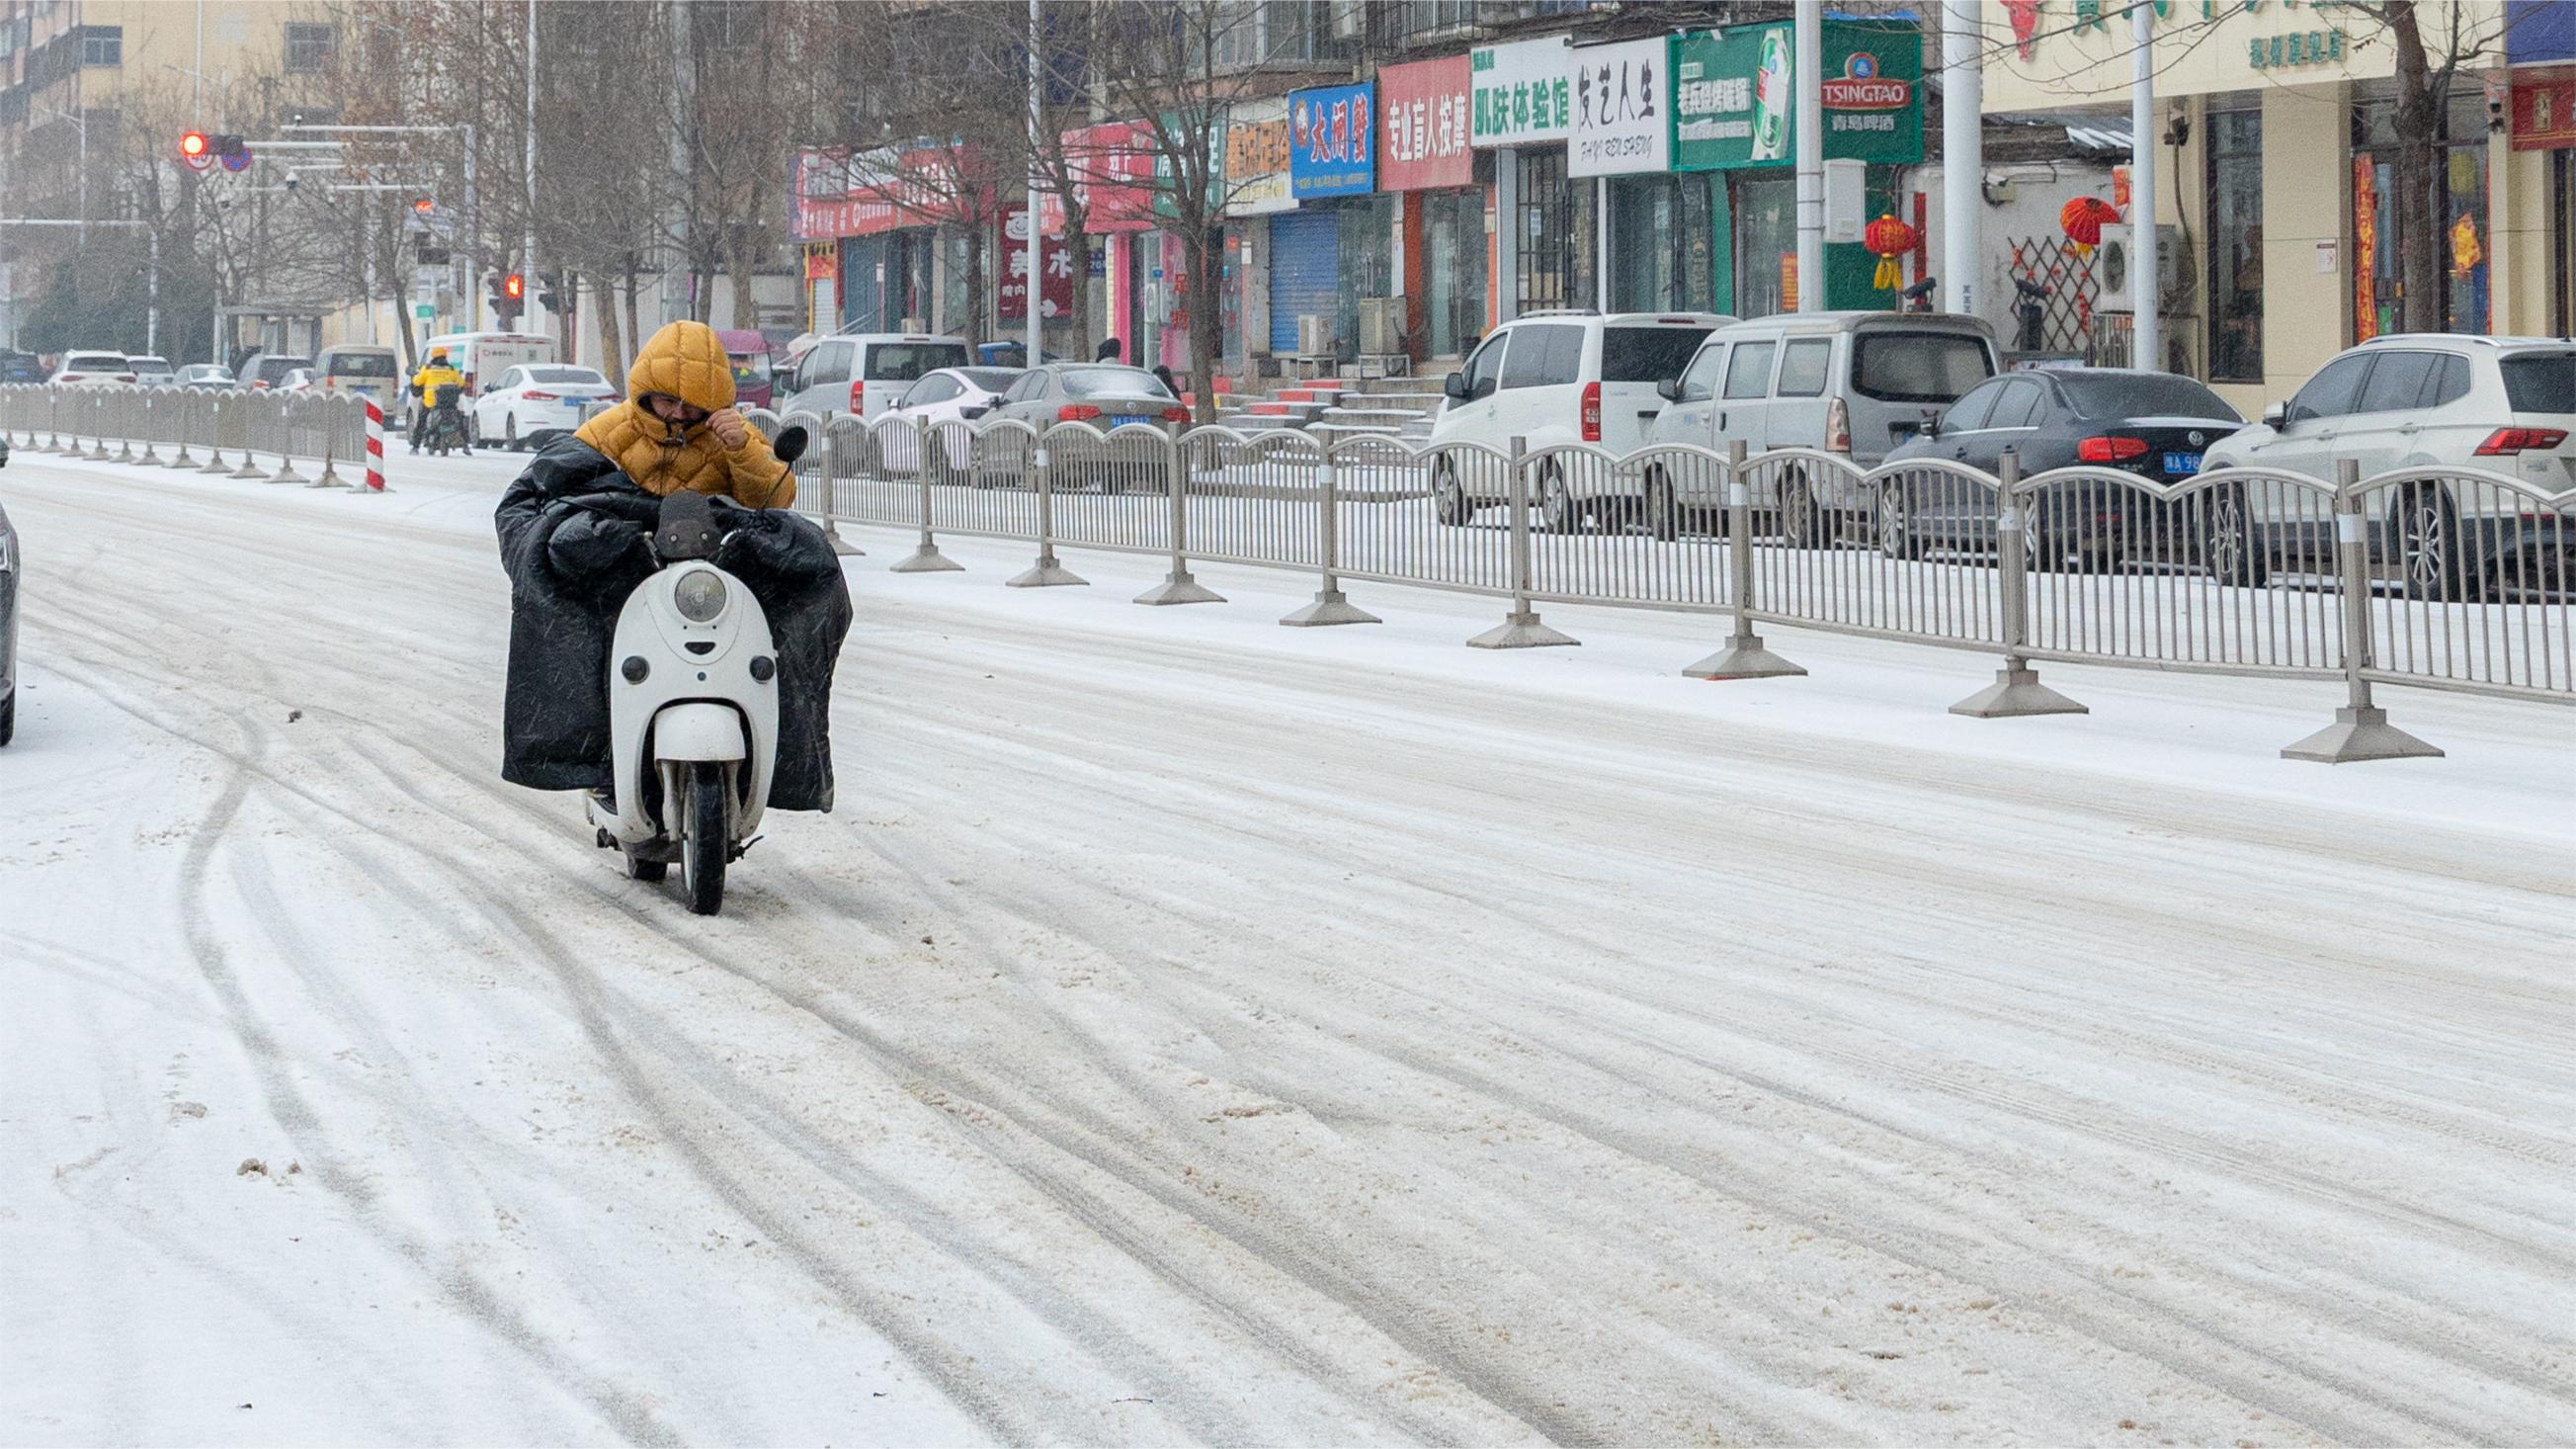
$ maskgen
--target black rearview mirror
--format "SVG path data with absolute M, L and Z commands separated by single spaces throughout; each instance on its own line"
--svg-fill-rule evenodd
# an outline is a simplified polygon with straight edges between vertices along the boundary
M 1928 439 L 1940 437 L 1941 412 L 1933 409 L 1926 409 L 1922 411 L 1919 430 L 1920 435 Z
M 783 463 L 791 465 L 805 452 L 809 442 L 809 431 L 801 424 L 787 426 L 771 443 L 773 454 Z
M 1444 393 L 1449 399 L 1462 402 L 1470 400 L 1470 396 L 1463 373 L 1455 371 L 1448 374 L 1444 382 Z

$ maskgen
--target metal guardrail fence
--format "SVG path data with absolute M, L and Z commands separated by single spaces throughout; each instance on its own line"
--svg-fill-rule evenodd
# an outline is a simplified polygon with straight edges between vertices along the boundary
M 2346 683 L 2335 724 L 2283 750 L 2290 758 L 2342 761 L 2440 753 L 2389 725 L 2371 687 L 2402 684 L 2561 704 L 2576 703 L 2576 489 L 2552 492 L 2525 480 L 2473 468 L 2410 469 L 2362 479 L 2349 461 L 2335 483 L 2267 469 L 2223 469 L 2173 485 L 2088 466 L 2021 477 L 2010 455 L 1997 476 L 1933 460 L 1862 469 L 1830 452 L 1660 446 L 1617 457 L 1589 447 L 1414 447 L 1366 435 L 1325 443 L 1303 433 L 997 422 L 938 424 L 749 411 L 766 432 L 800 422 L 815 438 L 797 467 L 796 502 L 852 554 L 839 521 L 914 531 L 918 543 L 894 571 L 956 570 L 936 545 L 942 533 L 1029 542 L 1037 556 L 1012 587 L 1079 585 L 1058 547 L 1165 557 L 1166 578 L 1137 601 L 1157 605 L 1217 600 L 1190 572 L 1194 559 L 1313 573 L 1315 599 L 1280 621 L 1291 626 L 1375 622 L 1342 588 L 1356 579 L 1506 599 L 1504 622 L 1468 642 L 1493 649 L 1575 644 L 1539 617 L 1542 603 L 1726 615 L 1733 628 L 1724 648 L 1683 672 L 1716 680 L 1800 674 L 1756 630 L 1774 624 L 1989 653 L 2001 660 L 1996 682 L 1952 707 L 1980 718 L 2083 710 L 2038 680 L 2035 665 L 2054 662 Z M 363 458 L 364 406 L 348 397 L 27 386 L 0 388 L 0 427 L 33 450 L 141 462 L 295 482 L 293 457 L 322 459 L 321 487 L 337 483 L 333 462 Z

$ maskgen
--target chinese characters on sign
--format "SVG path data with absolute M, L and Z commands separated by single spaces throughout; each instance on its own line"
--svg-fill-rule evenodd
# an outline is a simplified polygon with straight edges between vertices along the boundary
M 1573 119 L 1569 48 L 1561 37 L 1478 48 L 1470 56 L 1470 137 L 1473 147 L 1486 148 L 1567 139 Z
M 1376 121 L 1372 85 L 1360 84 L 1291 92 L 1289 99 L 1292 192 L 1297 198 L 1360 195 L 1375 191 Z
M 1389 192 L 1472 184 L 1474 172 L 1469 110 L 1470 61 L 1461 55 L 1440 60 L 1381 68 L 1377 79 L 1381 112 L 1380 188 Z
M 996 314 L 1000 319 L 1025 319 L 1028 284 L 1027 212 L 1016 208 L 1004 219 L 1004 274 L 1000 281 Z M 1040 317 L 1053 319 L 1071 314 L 1075 268 L 1069 242 L 1061 236 L 1048 236 L 1040 247 L 1043 264 L 1040 297 Z
M 1665 171 L 1669 166 L 1673 115 L 1669 92 L 1671 71 L 1667 38 L 1659 38 L 1579 48 L 1573 51 L 1574 120 L 1568 156 L 1568 175 L 1577 177 Z
M 1676 120 L 1673 168 L 1684 171 L 1788 164 L 1794 156 L 1790 27 L 1770 24 L 1715 31 L 1692 31 L 1672 40 Z M 1827 21 L 1823 28 L 1825 157 L 1883 164 L 1917 164 L 1923 157 L 1920 37 L 1914 25 Z
M 1229 187 L 1226 210 L 1229 215 L 1246 216 L 1294 209 L 1295 203 L 1290 180 L 1290 140 L 1287 103 L 1283 100 L 1239 104 L 1233 109 L 1226 137 L 1224 172 Z
M 2248 42 L 2249 66 L 2258 70 L 2307 65 L 2340 63 L 2346 59 L 2346 34 L 2338 29 L 2251 37 Z

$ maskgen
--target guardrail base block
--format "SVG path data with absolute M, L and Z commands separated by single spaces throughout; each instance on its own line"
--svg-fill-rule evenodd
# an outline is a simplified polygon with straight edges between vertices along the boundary
M 925 542 L 917 546 L 915 553 L 890 566 L 889 572 L 906 573 L 964 571 L 964 566 L 946 557 L 934 543 Z
M 1744 632 L 1731 639 L 1727 648 L 1681 671 L 1685 677 L 1717 681 L 1761 678 L 1806 676 L 1806 670 L 1770 652 L 1759 635 Z
M 2335 723 L 2281 750 L 2282 758 L 2330 764 L 2405 758 L 2441 758 L 2446 752 L 2388 724 L 2385 709 L 2371 706 L 2337 708 Z
M 245 449 L 242 463 L 227 475 L 236 480 L 266 480 L 270 475 L 256 465 L 251 454 Z
M 834 522 L 826 519 L 825 526 L 828 541 L 836 556 L 847 557 L 857 557 L 864 556 L 864 550 L 840 534 Z
M 1544 624 L 1535 610 L 1521 609 L 1510 613 L 1504 623 L 1467 641 L 1468 647 L 1483 649 L 1508 649 L 1565 646 L 1579 646 L 1580 641 Z
M 1043 555 L 1030 569 L 1006 581 L 1005 587 L 1024 588 L 1066 586 L 1087 586 L 1089 581 L 1076 576 L 1066 569 L 1050 554 Z
M 1159 606 L 1226 601 L 1222 596 L 1198 583 L 1186 569 L 1174 569 L 1163 583 L 1136 597 L 1133 602 L 1144 605 Z
M 1282 626 L 1297 627 L 1382 623 L 1381 619 L 1349 603 L 1343 591 L 1336 589 L 1318 590 L 1313 601 L 1278 620 Z
M 2087 707 L 2066 697 L 2038 681 L 2034 672 L 2027 664 L 2016 664 L 1997 671 L 1996 683 L 1949 707 L 1951 713 L 1980 718 L 1996 718 L 2044 715 L 2090 713 Z

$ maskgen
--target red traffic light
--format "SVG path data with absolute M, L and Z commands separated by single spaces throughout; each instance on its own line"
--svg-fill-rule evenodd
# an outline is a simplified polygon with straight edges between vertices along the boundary
M 179 142 L 179 150 L 183 157 L 194 159 L 205 156 L 209 150 L 209 140 L 205 133 L 191 130 L 183 134 Z
M 425 214 L 430 212 L 435 208 L 432 198 L 416 198 L 413 204 L 414 212 Z
M 521 274 L 512 273 L 504 278 L 504 295 L 513 300 L 523 299 L 524 294 L 524 280 Z

